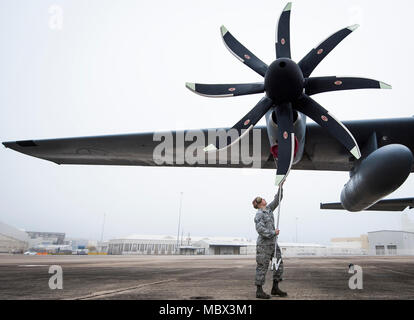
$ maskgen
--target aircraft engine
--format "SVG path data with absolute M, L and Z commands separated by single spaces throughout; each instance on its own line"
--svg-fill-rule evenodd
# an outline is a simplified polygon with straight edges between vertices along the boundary
M 301 159 L 303 155 L 305 142 L 306 124 L 306 117 L 302 114 L 293 109 L 293 129 L 295 136 L 295 140 L 294 157 L 293 164 L 298 163 Z M 272 154 L 275 158 L 278 158 L 278 145 L 277 141 L 278 133 L 278 128 L 276 112 L 274 110 L 270 110 L 266 115 L 267 130 L 270 143 L 270 150 Z
M 341 202 L 343 207 L 348 211 L 355 212 L 365 210 L 386 196 L 393 192 L 402 185 L 409 175 L 412 169 L 413 163 L 413 156 L 410 150 L 405 146 L 398 144 L 391 144 L 376 150 L 360 162 L 359 162 L 351 173 L 351 178 L 344 187 L 341 193 Z

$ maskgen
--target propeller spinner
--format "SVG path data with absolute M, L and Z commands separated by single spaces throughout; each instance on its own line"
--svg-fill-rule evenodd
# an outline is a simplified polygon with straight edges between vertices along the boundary
M 218 144 L 206 146 L 205 151 L 220 151 L 239 141 L 244 135 L 248 133 L 271 108 L 275 108 L 278 128 L 278 151 L 276 185 L 283 183 L 290 170 L 294 159 L 295 137 L 293 123 L 293 109 L 306 115 L 325 129 L 349 151 L 358 160 L 361 156 L 357 142 L 348 129 L 328 111 L 311 98 L 311 95 L 324 92 L 343 90 L 376 88 L 381 89 L 392 89 L 389 85 L 372 79 L 345 77 L 310 77 L 317 65 L 345 38 L 356 29 L 358 25 L 351 26 L 338 31 L 309 52 L 298 64 L 291 60 L 290 39 L 290 15 L 292 4 L 288 3 L 280 16 L 276 33 L 276 60 L 268 66 L 245 47 L 222 25 L 221 32 L 225 45 L 233 55 L 246 65 L 265 78 L 263 83 L 233 84 L 209 84 L 187 83 L 187 88 L 196 93 L 210 97 L 226 97 L 262 93 L 267 93 L 256 106 L 237 123 L 231 128 L 239 131 L 246 130 L 235 142 L 227 141 L 227 145 L 221 148 Z

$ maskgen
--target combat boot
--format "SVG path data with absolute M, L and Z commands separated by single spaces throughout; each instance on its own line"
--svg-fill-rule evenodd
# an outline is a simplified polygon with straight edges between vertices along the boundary
M 270 299 L 270 295 L 266 294 L 263 290 L 261 285 L 260 287 L 259 284 L 257 287 L 256 298 L 263 299 Z
M 286 297 L 287 295 L 287 293 L 279 289 L 278 282 L 279 281 L 274 280 L 273 282 L 273 286 L 271 291 L 271 295 L 279 296 L 282 297 Z

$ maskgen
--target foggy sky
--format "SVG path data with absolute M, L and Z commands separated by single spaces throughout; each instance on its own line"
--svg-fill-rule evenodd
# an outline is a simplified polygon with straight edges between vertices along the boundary
M 270 63 L 275 59 L 274 46 L 275 24 L 287 1 L 260 1 L 255 8 L 249 0 L 220 1 L 107 1 L 97 0 L 45 1 L 1 0 L 0 5 L 0 141 L 68 137 L 201 128 L 230 127 L 251 109 L 262 96 L 256 95 L 223 99 L 209 99 L 193 94 L 184 87 L 184 82 L 229 83 L 261 81 L 261 77 L 233 57 L 223 45 L 219 30 L 222 23 L 239 40 L 265 62 Z M 176 234 L 180 191 L 184 192 L 182 212 L 184 234 L 256 238 L 251 200 L 259 194 L 270 200 L 276 190 L 274 184 L 275 172 L 271 170 L 92 166 L 61 166 L 0 148 L 0 221 L 27 230 L 64 232 L 70 237 L 100 239 L 103 215 L 107 214 L 104 239 L 118 238 L 131 234 Z M 362 26 L 341 43 L 315 70 L 313 76 L 348 75 L 374 78 L 393 85 L 393 90 L 368 90 L 327 93 L 315 96 L 316 100 L 342 120 L 413 116 L 411 75 L 414 70 L 412 55 L 414 48 L 411 35 L 414 28 L 412 1 L 308 1 L 293 1 L 291 20 L 292 58 L 297 61 L 328 36 L 346 26 L 358 23 Z M 331 237 L 356 236 L 378 229 L 401 229 L 400 213 L 350 213 L 319 210 L 319 203 L 338 201 L 341 189 L 348 179 L 348 173 L 291 171 L 286 184 L 282 208 L 280 242 L 296 241 L 296 220 L 298 229 L 298 241 L 328 243 Z M 63 10 L 62 29 L 50 28 L 50 8 L 55 5 Z M 406 183 L 390 197 L 413 197 L 414 178 L 410 176 Z

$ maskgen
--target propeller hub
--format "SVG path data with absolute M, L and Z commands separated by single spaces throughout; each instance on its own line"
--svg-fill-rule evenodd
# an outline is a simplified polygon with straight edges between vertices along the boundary
M 265 75 L 265 87 L 266 95 L 276 103 L 289 102 L 296 100 L 303 92 L 304 84 L 304 79 L 303 74 L 299 66 L 293 61 L 287 58 L 280 58 L 276 60 L 269 66 Z

